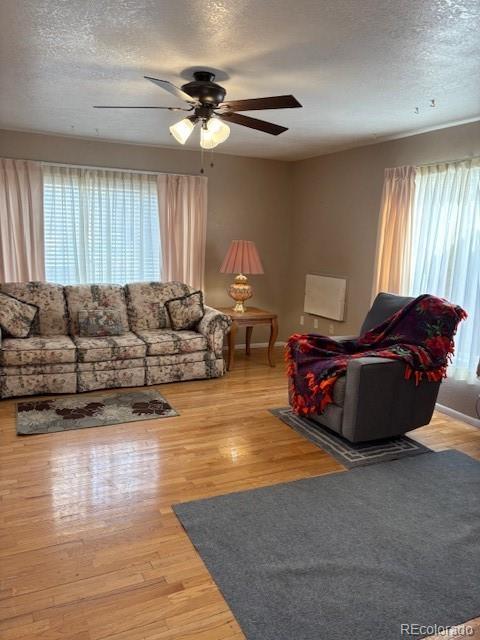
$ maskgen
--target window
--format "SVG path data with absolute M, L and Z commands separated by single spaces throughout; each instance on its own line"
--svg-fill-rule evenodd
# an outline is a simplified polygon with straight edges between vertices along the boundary
M 158 211 L 157 186 L 156 176 L 145 173 L 87 169 L 64 166 L 45 165 L 43 169 L 44 198 L 45 267 L 47 280 L 64 284 L 99 283 L 112 283 L 123 284 L 127 282 L 160 280 L 161 250 Z
M 468 161 L 419 167 L 416 171 L 412 217 L 411 265 L 408 288 L 409 293 L 416 296 L 426 292 L 445 298 L 463 307 L 469 314 L 468 320 L 461 323 L 455 340 L 456 353 L 450 373 L 457 379 L 474 379 L 480 356 L 480 158 Z

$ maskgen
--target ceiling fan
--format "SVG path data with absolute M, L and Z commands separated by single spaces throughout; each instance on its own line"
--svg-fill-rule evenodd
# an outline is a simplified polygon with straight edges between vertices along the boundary
M 170 127 L 170 132 L 179 143 L 185 144 L 197 123 L 201 122 L 201 132 L 200 143 L 203 149 L 211 149 L 227 139 L 230 133 L 230 129 L 226 122 L 230 122 L 276 136 L 284 132 L 287 128 L 273 123 L 243 115 L 238 112 L 256 110 L 294 108 L 303 106 L 292 95 L 288 95 L 239 100 L 225 100 L 226 90 L 214 81 L 216 76 L 208 71 L 197 71 L 193 73 L 194 80 L 183 85 L 180 89 L 167 80 L 162 80 L 147 76 L 145 78 L 186 103 L 188 107 L 98 105 L 94 108 L 156 109 L 191 112 L 191 114 Z

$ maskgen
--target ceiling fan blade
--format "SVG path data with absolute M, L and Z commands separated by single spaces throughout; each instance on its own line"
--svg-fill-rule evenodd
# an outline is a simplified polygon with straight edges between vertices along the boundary
M 155 84 L 178 98 L 187 102 L 195 104 L 196 102 L 192 97 L 181 89 L 177 87 L 170 82 L 165 80 L 162 80 L 147 76 L 144 76 L 145 79 L 149 80 Z
M 273 135 L 278 135 L 288 130 L 288 128 L 275 124 L 240 114 L 227 112 L 228 113 L 220 113 L 219 116 L 221 119 L 264 132 Z
M 194 108 L 173 107 L 157 106 L 134 106 L 112 105 L 94 105 L 93 108 L 102 109 L 157 109 L 173 111 L 190 111 Z
M 229 111 L 237 112 L 240 111 L 259 110 L 274 109 L 293 108 L 302 107 L 302 106 L 293 95 L 285 95 L 283 96 L 276 96 L 260 98 L 239 100 L 226 101 L 220 104 L 219 108 L 225 108 Z

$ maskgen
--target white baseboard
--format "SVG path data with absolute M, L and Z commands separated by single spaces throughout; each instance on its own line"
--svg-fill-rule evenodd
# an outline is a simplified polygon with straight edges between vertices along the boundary
M 436 403 L 436 410 L 447 415 L 456 419 L 467 423 L 475 427 L 480 428 L 480 420 L 452 409 L 449 407 Z
M 251 343 L 250 347 L 252 348 L 250 349 L 260 348 L 264 348 L 268 347 L 268 342 L 257 342 L 255 343 Z M 246 346 L 245 342 L 240 344 L 236 344 L 235 347 L 236 350 L 245 350 Z M 284 341 L 276 341 L 275 346 L 285 346 L 286 342 Z

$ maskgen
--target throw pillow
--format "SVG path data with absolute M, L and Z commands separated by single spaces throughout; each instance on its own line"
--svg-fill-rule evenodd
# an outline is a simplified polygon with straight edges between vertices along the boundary
M 121 319 L 121 315 L 118 310 L 111 308 L 104 308 L 102 309 L 86 309 L 78 311 L 78 324 L 80 337 L 96 337 L 115 336 L 122 335 L 124 331 Z
M 5 331 L 8 336 L 16 338 L 24 338 L 28 337 L 33 322 L 38 311 L 38 307 L 34 305 L 24 302 L 7 294 L 0 292 L 0 327 Z
M 158 318 L 158 328 L 162 329 L 167 327 L 168 322 L 167 321 L 167 314 L 165 306 L 163 303 L 152 303 L 147 306 L 151 309 L 151 316 Z
M 184 330 L 195 329 L 198 324 L 203 317 L 205 313 L 203 301 L 203 295 L 201 291 L 197 291 L 181 297 L 171 299 L 165 302 L 166 307 L 172 329 L 177 330 Z

